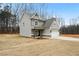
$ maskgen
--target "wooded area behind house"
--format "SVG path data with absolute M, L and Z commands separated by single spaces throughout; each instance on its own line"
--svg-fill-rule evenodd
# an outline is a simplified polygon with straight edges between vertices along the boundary
M 67 26 L 62 26 L 59 31 L 61 35 L 62 34 L 79 34 L 79 24 L 75 25 L 71 25 Z
M 6 5 L 2 8 L 4 9 L 0 9 L 0 33 L 18 33 L 19 31 L 19 26 L 17 26 L 16 19 L 17 21 L 16 14 L 12 14 L 11 9 L 11 5 L 9 4 L 10 5 Z

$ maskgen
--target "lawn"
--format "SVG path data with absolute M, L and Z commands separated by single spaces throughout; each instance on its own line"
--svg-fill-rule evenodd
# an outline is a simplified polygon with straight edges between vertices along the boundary
M 61 56 L 65 55 L 68 56 L 68 55 L 72 56 L 70 55 L 79 55 L 79 42 L 73 41 L 62 40 L 48 39 L 38 39 L 30 38 L 22 37 L 17 34 L 0 34 L 0 55 L 9 56 L 7 55 L 12 56 L 10 55 L 15 56 L 19 56 L 17 55 L 22 56 L 58 56 L 63 55 Z

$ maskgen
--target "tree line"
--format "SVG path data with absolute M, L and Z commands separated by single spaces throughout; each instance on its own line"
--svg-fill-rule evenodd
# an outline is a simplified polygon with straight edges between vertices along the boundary
M 75 25 L 63 26 L 59 29 L 60 34 L 79 34 L 79 24 Z
M 18 33 L 19 31 L 19 27 L 17 26 L 16 19 L 16 15 L 14 13 L 13 15 L 10 8 L 11 7 L 7 5 L 2 8 L 4 9 L 0 9 L 0 33 Z

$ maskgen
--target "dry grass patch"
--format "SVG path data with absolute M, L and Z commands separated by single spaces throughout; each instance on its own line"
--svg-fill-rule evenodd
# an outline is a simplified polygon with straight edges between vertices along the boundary
M 37 39 L 29 38 L 21 37 L 18 35 L 13 34 L 15 35 L 7 35 L 3 34 L 5 35 L 0 35 L 0 55 L 22 55 L 20 56 L 24 55 L 28 56 L 26 55 L 31 56 L 29 55 L 33 56 L 34 54 L 34 56 L 45 55 L 50 55 L 48 56 L 55 55 L 79 55 L 79 42 L 61 40 L 55 40 L 51 39 L 53 40 L 47 39 Z
M 19 45 L 24 43 L 28 43 L 34 41 L 36 41 L 29 38 L 21 37 L 19 35 L 15 34 L 7 35 L 9 34 L 3 34 L 1 35 L 0 36 L 0 50 L 3 50 L 11 48 L 14 46 Z M 28 41 L 28 39 L 29 39 L 29 40 Z

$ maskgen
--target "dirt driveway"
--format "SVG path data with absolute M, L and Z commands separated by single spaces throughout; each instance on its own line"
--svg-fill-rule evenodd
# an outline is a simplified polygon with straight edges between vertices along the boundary
M 58 55 L 56 56 L 65 55 L 79 55 L 79 41 L 77 42 L 78 41 L 73 41 L 59 40 L 55 40 L 51 39 L 53 40 L 49 39 L 36 39 L 30 38 L 22 37 L 17 34 L 3 34 L 1 35 L 0 36 L 0 55 L 3 55 L 8 56 L 6 55 L 12 56 L 10 55 L 15 56 L 40 56 L 38 55 L 44 56 L 42 55 L 47 56 L 45 55 L 49 56 Z

